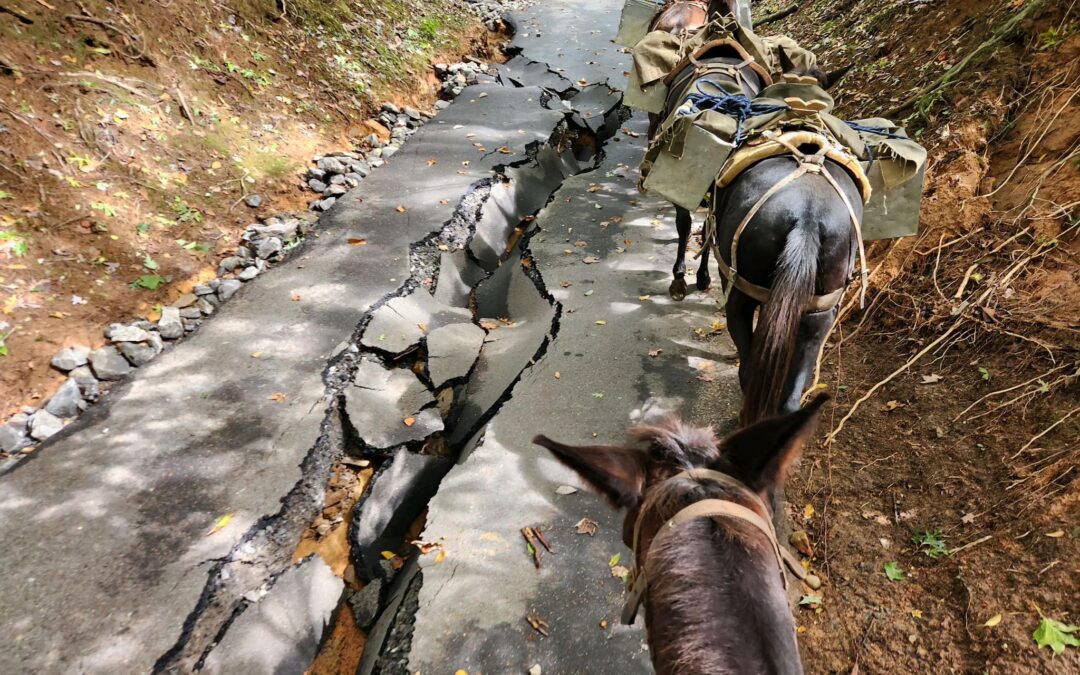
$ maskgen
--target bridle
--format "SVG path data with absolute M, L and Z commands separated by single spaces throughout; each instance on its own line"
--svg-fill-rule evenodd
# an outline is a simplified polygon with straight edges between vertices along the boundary
M 738 479 L 718 471 L 702 468 L 694 468 L 679 473 L 657 485 L 682 478 L 696 478 L 718 483 L 734 490 L 757 508 L 750 508 L 729 499 L 713 498 L 699 500 L 683 508 L 659 527 L 652 540 L 652 545 L 671 535 L 677 526 L 694 519 L 726 517 L 738 519 L 751 525 L 767 537 L 776 560 L 784 587 L 787 588 L 787 579 L 784 573 L 785 564 L 798 578 L 808 582 L 813 588 L 820 584 L 820 580 L 806 572 L 801 565 L 779 544 L 770 516 L 770 511 L 761 497 Z M 632 544 L 634 559 L 621 618 L 622 623 L 629 625 L 634 623 L 638 611 L 647 591 L 647 584 L 644 559 L 639 548 L 642 521 L 652 504 L 648 502 L 641 507 L 634 525 Z M 654 487 L 653 494 L 659 494 Z

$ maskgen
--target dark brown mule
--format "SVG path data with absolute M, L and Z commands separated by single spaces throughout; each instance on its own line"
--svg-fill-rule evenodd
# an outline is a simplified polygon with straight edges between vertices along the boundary
M 635 565 L 646 578 L 646 623 L 652 661 L 657 673 L 687 675 L 727 673 L 802 674 L 794 625 L 774 547 L 775 539 L 742 517 L 695 517 L 672 527 L 665 524 L 677 514 L 708 500 L 721 501 L 771 522 L 769 504 L 814 429 L 819 409 L 826 399 L 823 395 L 798 412 L 752 425 L 719 442 L 711 429 L 690 427 L 672 418 L 658 426 L 633 429 L 633 436 L 648 444 L 646 448 L 614 446 L 567 446 L 538 435 L 533 441 L 546 448 L 616 507 L 628 509 L 623 529 L 623 541 L 634 547 L 634 531 L 639 529 Z M 726 475 L 725 481 L 687 476 L 686 470 L 706 469 Z
M 709 0 L 668 0 L 650 24 L 649 32 L 659 30 L 674 34 L 687 33 L 695 31 L 706 23 L 706 19 Z

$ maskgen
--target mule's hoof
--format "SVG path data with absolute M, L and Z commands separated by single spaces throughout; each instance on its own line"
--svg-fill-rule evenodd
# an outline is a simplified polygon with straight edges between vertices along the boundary
M 696 280 L 696 286 L 699 291 L 707 291 L 711 286 L 711 277 L 707 276 L 698 276 Z
M 676 277 L 669 286 L 669 294 L 672 299 L 677 301 L 681 301 L 686 297 L 687 291 L 687 285 L 684 278 L 680 277 Z

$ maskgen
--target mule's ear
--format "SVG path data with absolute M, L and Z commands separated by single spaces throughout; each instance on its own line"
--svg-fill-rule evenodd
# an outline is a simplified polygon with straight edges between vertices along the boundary
M 611 446 L 569 446 L 554 441 L 542 435 L 535 436 L 532 442 L 549 450 L 563 463 L 575 471 L 590 485 L 616 507 L 633 508 L 640 503 L 644 487 L 648 457 L 647 451 L 631 447 Z
M 777 51 L 777 53 L 781 68 L 781 74 L 787 74 L 797 72 L 797 67 L 781 46 Z
M 741 479 L 750 487 L 763 495 L 768 495 L 784 481 L 793 463 L 799 457 L 806 442 L 812 435 L 816 426 L 819 410 L 829 397 L 823 394 L 816 397 L 799 411 L 759 422 L 738 431 L 723 441 L 721 449 L 722 456 L 735 466 Z
M 826 73 L 824 81 L 822 83 L 822 88 L 828 90 L 833 86 L 854 67 L 854 62 L 830 72 Z

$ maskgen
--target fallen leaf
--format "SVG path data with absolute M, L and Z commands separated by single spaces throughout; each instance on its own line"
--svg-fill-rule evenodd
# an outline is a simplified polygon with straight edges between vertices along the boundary
M 811 519 L 815 514 L 815 509 L 813 505 L 809 503 L 805 505 L 803 512 L 803 516 L 805 520 Z
M 621 579 L 625 581 L 629 573 L 629 569 L 624 566 L 620 565 L 614 565 L 610 567 L 611 574 L 613 577 Z
M 597 325 L 603 326 L 607 324 L 606 320 L 596 320 L 595 323 Z
M 497 149 L 500 154 L 511 154 L 512 150 L 507 146 L 503 146 Z
M 385 559 L 390 560 L 396 557 L 396 553 L 389 551 L 385 551 L 385 550 L 381 552 L 381 556 Z
M 884 571 L 887 577 L 891 581 L 900 581 L 907 577 L 897 562 L 889 562 L 884 564 Z
M 426 161 L 427 166 L 430 167 L 435 165 L 438 164 L 438 160 L 433 158 Z
M 1044 616 L 1032 636 L 1039 648 L 1049 646 L 1055 654 L 1062 654 L 1067 647 L 1080 647 L 1080 638 L 1073 634 L 1080 628 L 1073 625 L 1067 625 L 1049 617 Z
M 587 256 L 582 260 L 586 264 L 592 264 L 600 262 L 600 258 L 593 256 Z
M 651 297 L 650 295 L 646 294 L 647 295 L 642 295 L 638 296 L 638 300 L 641 301 L 648 301 Z
M 648 350 L 648 356 L 655 358 L 659 356 L 663 351 L 663 349 L 656 349 L 652 350 Z
M 557 370 L 554 374 L 554 378 L 557 379 L 561 379 L 561 373 L 558 371 Z
M 985 627 L 994 627 L 1001 623 L 1002 617 L 1002 613 L 998 613 L 988 619 L 983 625 Z
M 540 664 L 535 664 L 528 670 L 528 675 L 542 675 L 542 669 Z
M 291 295 L 291 299 L 294 301 L 299 301 L 301 300 L 301 296 L 298 292 L 293 292 Z
M 568 288 L 572 286 L 572 282 L 566 281 L 562 281 L 559 285 L 563 288 Z
M 812 595 L 808 594 L 802 596 L 798 602 L 799 606 L 804 606 L 812 608 L 816 608 L 822 604 L 823 600 L 820 595 Z
M 276 402 L 284 402 L 286 397 L 284 393 L 280 392 L 276 392 L 267 398 Z
M 416 323 L 417 327 L 424 333 L 427 333 L 428 329 L 428 328 L 426 323 Z
M 446 556 L 446 551 L 441 549 L 434 559 L 435 564 L 439 564 L 443 562 Z
M 615 553 L 609 560 L 609 567 L 613 567 L 619 563 L 621 559 L 621 553 Z
M 975 514 L 969 513 L 963 515 L 961 519 L 962 523 L 966 524 L 970 524 L 974 522 L 976 517 Z
M 798 551 L 805 556 L 809 558 L 813 557 L 813 549 L 808 535 L 805 530 L 796 530 L 789 535 L 789 543 Z
M 251 357 L 254 358 L 259 358 L 263 355 L 261 351 L 251 352 Z
M 226 527 L 234 517 L 235 514 L 230 512 L 216 519 L 212 529 L 207 534 L 207 536 L 213 535 Z
M 608 623 L 606 620 L 601 620 L 599 623 L 601 630 L 606 630 Z
M 1053 538 L 1061 538 L 1065 534 L 1063 530 L 1057 530 L 1050 532 L 1046 533 L 1045 536 Z
M 577 533 L 585 535 L 594 536 L 599 525 L 594 521 L 586 517 L 581 519 L 574 526 Z
M 449 200 L 447 199 L 441 199 L 440 198 L 439 203 L 443 205 L 447 205 L 449 204 Z
M 349 238 L 347 241 L 348 244 L 352 246 L 364 246 L 368 243 L 366 239 L 362 238 Z
M 555 492 L 560 495 L 569 495 L 577 493 L 579 490 L 573 486 L 567 485 L 561 485 L 556 488 Z
M 592 184 L 587 188 L 587 192 L 591 193 L 595 193 L 599 191 L 601 189 L 600 185 Z
M 406 417 L 403 421 L 404 425 L 408 427 L 412 427 L 415 423 L 416 421 L 415 417 Z
M 401 205 L 400 205 L 395 208 L 395 210 L 400 213 L 405 213 L 407 210 L 405 206 Z
M 941 375 L 935 374 L 925 375 L 922 377 L 921 384 L 933 384 L 938 382 L 943 379 Z

